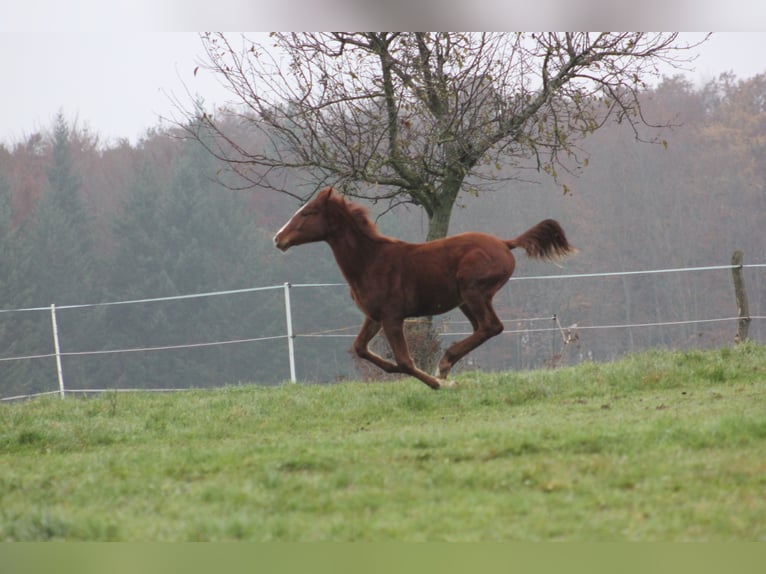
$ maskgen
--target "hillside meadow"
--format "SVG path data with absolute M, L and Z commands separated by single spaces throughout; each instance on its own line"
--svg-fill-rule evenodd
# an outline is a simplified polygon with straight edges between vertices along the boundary
M 575 367 L 512 373 L 465 373 L 458 376 L 458 388 L 434 392 L 412 378 L 388 383 L 249 385 L 172 393 L 110 393 L 91 398 L 50 397 L 0 405 L 0 541 L 552 541 L 766 541 L 766 346 L 746 344 L 712 351 L 651 351 L 608 364 L 585 363 Z

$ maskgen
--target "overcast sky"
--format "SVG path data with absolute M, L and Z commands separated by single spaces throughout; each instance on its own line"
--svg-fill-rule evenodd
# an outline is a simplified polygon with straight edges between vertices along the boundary
M 0 99 L 0 143 L 13 144 L 38 131 L 50 129 L 55 116 L 61 109 L 68 120 L 99 135 L 104 143 L 113 143 L 124 137 L 134 142 L 150 128 L 160 125 L 160 117 L 178 116 L 173 105 L 173 96 L 188 104 L 197 95 L 210 105 L 223 103 L 228 95 L 213 77 L 204 72 L 194 75 L 194 69 L 203 56 L 201 43 L 197 33 L 177 32 L 138 32 L 127 30 L 97 33 L 40 31 L 33 33 L 0 32 L 0 68 L 2 92 Z M 694 71 L 687 74 L 694 83 L 705 82 L 726 71 L 732 71 L 740 78 L 748 78 L 766 71 L 766 33 L 761 32 L 717 33 L 700 48 Z M 693 40 L 702 34 L 684 36 Z

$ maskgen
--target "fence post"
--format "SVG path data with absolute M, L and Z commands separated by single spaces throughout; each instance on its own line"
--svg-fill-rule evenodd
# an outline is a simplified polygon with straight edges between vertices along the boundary
M 295 357 L 294 352 L 294 337 L 292 321 L 290 293 L 291 285 L 289 282 L 284 282 L 285 313 L 289 355 L 290 377 L 292 383 L 296 383 Z
M 56 315 L 55 304 L 51 304 L 50 308 L 51 312 L 51 320 L 56 364 L 58 381 L 60 397 L 63 399 L 65 396 L 65 390 L 62 367 L 57 319 Z
M 748 338 L 749 324 L 751 320 L 744 280 L 743 265 L 743 252 L 738 250 L 733 253 L 731 261 L 732 267 L 732 275 L 739 318 L 735 338 L 736 343 L 744 342 Z

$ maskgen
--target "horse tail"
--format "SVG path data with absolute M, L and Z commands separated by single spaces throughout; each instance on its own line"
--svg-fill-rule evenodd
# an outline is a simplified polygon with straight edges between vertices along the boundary
M 552 219 L 546 219 L 532 227 L 516 238 L 505 241 L 510 250 L 519 247 L 525 249 L 528 257 L 550 261 L 556 261 L 562 259 L 566 256 L 577 251 L 568 241 L 564 231 L 558 222 Z

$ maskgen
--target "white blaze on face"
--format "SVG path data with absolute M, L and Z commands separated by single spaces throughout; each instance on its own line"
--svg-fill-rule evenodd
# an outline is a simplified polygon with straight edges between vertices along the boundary
M 306 209 L 308 203 L 306 203 L 294 213 L 292 217 L 283 225 L 275 235 L 273 239 L 275 245 L 279 248 L 278 239 L 282 234 L 290 225 L 296 217 L 298 217 L 301 212 Z

